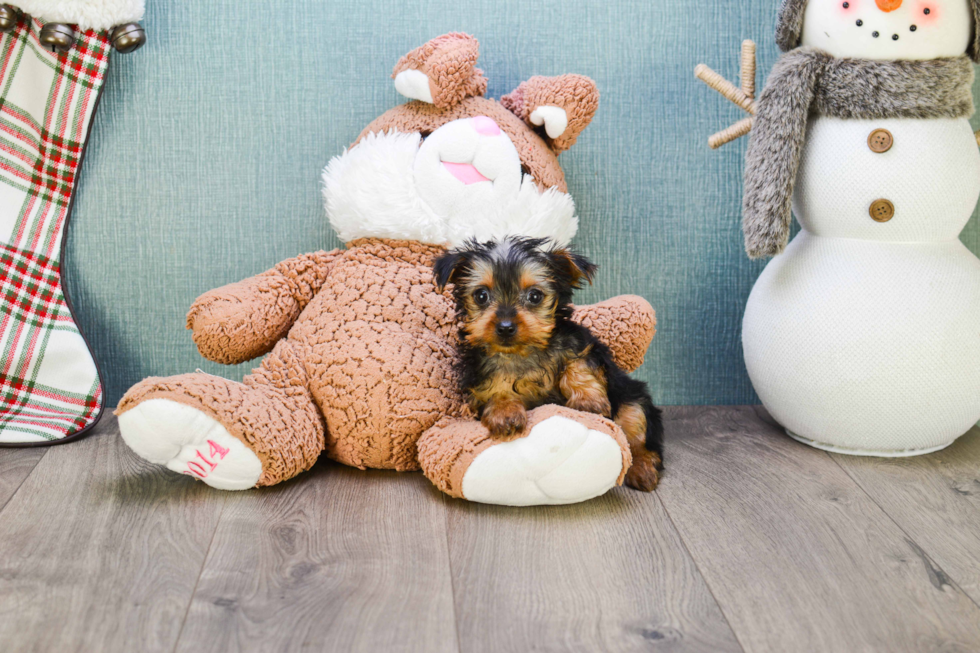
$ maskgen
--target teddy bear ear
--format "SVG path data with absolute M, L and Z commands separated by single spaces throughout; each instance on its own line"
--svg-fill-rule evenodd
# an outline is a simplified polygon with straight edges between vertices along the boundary
M 522 83 L 511 93 L 502 97 L 500 101 L 503 106 L 533 127 L 543 127 L 553 150 L 557 153 L 567 150 L 574 145 L 579 134 L 588 126 L 596 112 L 599 102 L 599 93 L 593 80 L 581 75 L 568 74 L 555 77 L 535 76 Z
M 402 57 L 396 65 L 392 74 L 396 89 L 403 96 L 428 103 L 442 109 L 451 108 L 467 97 L 485 95 L 487 82 L 481 70 L 475 67 L 479 54 L 479 43 L 474 37 L 461 33 L 450 33 L 435 38 Z

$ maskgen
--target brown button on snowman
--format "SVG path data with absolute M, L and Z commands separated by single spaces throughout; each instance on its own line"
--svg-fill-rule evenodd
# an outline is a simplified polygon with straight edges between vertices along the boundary
M 890 150 L 894 143 L 893 135 L 887 129 L 875 129 L 869 136 L 868 143 L 871 150 L 876 153 L 884 153 Z
M 715 147 L 751 131 L 745 171 L 744 224 L 747 251 L 752 258 L 773 257 L 750 294 L 743 322 L 743 346 L 747 371 L 762 402 L 792 437 L 818 448 L 855 454 L 890 456 L 916 455 L 946 447 L 980 420 L 980 261 L 957 239 L 980 198 L 980 152 L 971 128 L 973 65 L 980 51 L 976 28 L 980 0 L 783 0 L 776 37 L 784 52 L 757 100 L 745 75 L 739 89 L 701 65 L 696 74 L 753 116 L 711 139 Z M 789 243 L 790 208 L 802 227 Z M 750 46 L 743 53 L 743 69 L 754 72 Z

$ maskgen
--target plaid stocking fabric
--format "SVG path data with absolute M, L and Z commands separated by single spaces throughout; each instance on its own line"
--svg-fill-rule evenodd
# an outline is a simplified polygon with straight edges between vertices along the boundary
M 100 418 L 103 405 L 103 392 L 96 364 L 73 319 L 62 288 L 61 269 L 62 244 L 85 142 L 107 67 L 110 46 L 104 32 L 89 31 L 79 35 L 76 45 L 67 54 L 55 55 L 43 49 L 38 40 L 41 22 L 23 21 L 0 41 L 0 310 L 0 445 L 46 443 L 80 435 Z

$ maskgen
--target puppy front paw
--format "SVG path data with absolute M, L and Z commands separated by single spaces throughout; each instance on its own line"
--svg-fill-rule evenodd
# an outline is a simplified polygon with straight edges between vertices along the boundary
M 652 492 L 657 488 L 660 478 L 658 468 L 662 468 L 661 459 L 656 453 L 649 451 L 644 448 L 636 448 L 632 450 L 633 462 L 625 478 L 625 483 L 628 487 L 645 492 Z
M 489 430 L 491 435 L 497 437 L 510 436 L 522 432 L 527 424 L 527 413 L 523 405 L 515 403 L 510 403 L 499 405 L 490 405 L 485 408 L 481 420 L 482 424 Z

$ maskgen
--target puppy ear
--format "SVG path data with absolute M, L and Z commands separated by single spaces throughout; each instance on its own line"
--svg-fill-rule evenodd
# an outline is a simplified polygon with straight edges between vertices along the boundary
M 455 250 L 446 253 L 437 259 L 434 264 L 434 277 L 438 292 L 443 292 L 448 284 L 456 282 L 460 276 L 468 267 L 469 261 L 468 253 Z
M 568 149 L 574 145 L 578 136 L 590 123 L 597 110 L 599 102 L 599 93 L 593 80 L 581 75 L 567 74 L 555 77 L 535 76 L 520 84 L 514 91 L 499 100 L 503 106 L 533 127 L 542 127 L 554 152 L 559 153 Z
M 479 42 L 470 35 L 459 33 L 449 33 L 433 39 L 402 57 L 396 65 L 392 74 L 397 91 L 406 97 L 432 104 L 441 109 L 451 108 L 468 96 L 484 96 L 488 84 L 481 70 L 475 67 L 479 54 Z
M 580 288 L 583 280 L 591 284 L 598 267 L 588 259 L 565 248 L 553 250 L 547 255 L 556 274 L 561 279 L 567 280 L 571 287 Z

